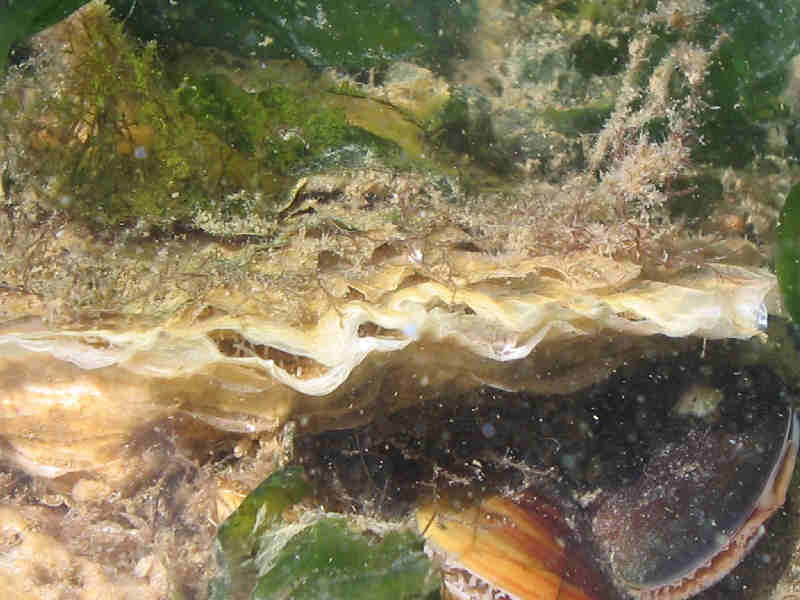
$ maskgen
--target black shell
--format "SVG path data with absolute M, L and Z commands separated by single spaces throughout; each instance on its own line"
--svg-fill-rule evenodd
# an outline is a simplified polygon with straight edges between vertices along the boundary
M 665 443 L 653 453 L 641 476 L 634 484 L 610 494 L 601 504 L 594 516 L 592 526 L 593 534 L 609 558 L 614 577 L 618 584 L 630 591 L 654 589 L 676 585 L 682 580 L 692 578 L 694 573 L 728 547 L 754 513 L 765 491 L 769 491 L 786 453 L 797 451 L 790 443 L 794 419 L 792 409 L 785 403 L 778 403 L 772 410 L 762 412 L 759 418 L 743 428 L 740 421 L 732 419 L 704 427 L 695 425 L 676 440 Z

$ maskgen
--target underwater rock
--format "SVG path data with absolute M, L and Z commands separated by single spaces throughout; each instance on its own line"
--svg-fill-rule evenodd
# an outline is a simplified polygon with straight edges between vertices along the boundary
M 113 597 L 122 600 L 158 600 L 168 593 L 167 577 L 163 564 L 152 558 L 143 562 L 138 575 L 109 571 L 106 564 L 88 559 L 74 552 L 69 543 L 52 534 L 60 528 L 61 515 L 56 509 L 43 510 L 32 507 L 17 509 L 5 505 L 0 508 L 0 542 L 5 550 L 0 567 L 0 594 L 7 598 L 34 599 L 52 594 L 55 598 L 65 592 L 78 600 Z

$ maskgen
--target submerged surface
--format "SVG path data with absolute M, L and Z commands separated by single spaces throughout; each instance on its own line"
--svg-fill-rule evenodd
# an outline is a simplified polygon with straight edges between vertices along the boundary
M 784 498 L 793 445 L 792 413 L 799 383 L 794 325 L 787 323 L 771 265 L 777 213 L 797 177 L 800 76 L 794 7 L 680 0 L 654 3 L 436 2 L 411 14 L 401 2 L 358 2 L 357 26 L 370 28 L 366 46 L 338 29 L 340 3 L 322 3 L 267 22 L 240 2 L 217 7 L 231 24 L 216 48 L 193 48 L 194 3 L 139 2 L 116 14 L 96 2 L 21 47 L 0 88 L 0 424 L 1 595 L 24 597 L 217 598 L 281 595 L 345 546 L 355 550 L 322 582 L 335 595 L 384 593 L 381 574 L 401 572 L 411 595 L 436 596 L 442 575 L 449 594 L 473 598 L 544 585 L 556 596 L 615 598 L 666 582 L 676 589 L 709 567 L 718 548 L 748 543 Z M 800 577 L 795 560 L 797 487 L 789 487 L 788 499 L 742 567 L 703 597 L 779 599 Z M 250 493 L 273 472 L 277 481 L 299 464 L 306 470 L 296 490 L 245 528 L 239 566 L 214 554 L 234 526 L 219 526 L 241 505 L 240 517 L 270 494 Z M 531 581 L 517 544 L 545 556 Z M 685 532 L 640 536 L 641 529 L 668 530 L 677 523 Z M 547 554 L 525 533 L 551 540 Z

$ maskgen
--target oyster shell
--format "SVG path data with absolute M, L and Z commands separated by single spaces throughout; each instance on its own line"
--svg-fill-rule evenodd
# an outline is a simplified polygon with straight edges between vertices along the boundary
M 454 251 L 454 261 L 475 283 L 454 289 L 432 280 L 402 286 L 392 272 L 397 269 L 412 274 L 406 267 L 388 267 L 369 282 L 348 281 L 353 288 L 382 290 L 377 301 L 354 300 L 327 310 L 313 327 L 296 327 L 259 315 L 213 315 L 198 319 L 195 313 L 149 328 L 53 329 L 40 319 L 7 323 L 0 331 L 0 348 L 10 357 L 6 372 L 12 374 L 3 410 L 6 458 L 32 473 L 50 476 L 109 462 L 141 426 L 180 410 L 221 430 L 252 433 L 275 430 L 292 415 L 319 423 L 357 421 L 385 387 L 395 387 L 394 401 L 397 408 L 438 396 L 443 389 L 468 389 L 487 382 L 499 388 L 568 392 L 603 378 L 613 367 L 642 352 L 667 352 L 671 347 L 651 335 L 747 338 L 759 334 L 767 294 L 775 285 L 774 277 L 764 272 L 730 265 L 713 265 L 661 281 L 640 279 L 636 266 L 585 257 L 574 263 L 546 257 L 502 262 L 485 257 L 463 256 Z M 49 419 L 45 428 L 35 423 L 82 393 L 84 400 L 58 409 L 61 419 Z M 113 385 L 131 388 L 128 392 L 110 393 Z M 29 427 L 21 425 L 20 416 L 28 414 Z M 56 387 L 48 377 L 64 382 Z

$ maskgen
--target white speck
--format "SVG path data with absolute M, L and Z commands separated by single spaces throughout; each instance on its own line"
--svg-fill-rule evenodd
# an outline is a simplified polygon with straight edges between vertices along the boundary
M 409 338 L 416 340 L 419 336 L 419 329 L 416 323 L 410 322 L 403 325 L 401 329 L 404 335 Z
M 767 331 L 768 321 L 768 312 L 765 303 L 762 302 L 757 308 L 755 317 L 757 326 L 759 330 L 763 331 Z
M 416 247 L 410 249 L 409 256 L 409 261 L 416 264 L 421 264 L 424 257 L 423 253 L 421 249 Z

